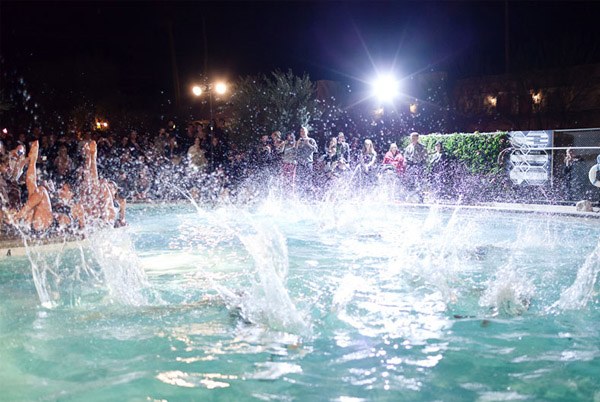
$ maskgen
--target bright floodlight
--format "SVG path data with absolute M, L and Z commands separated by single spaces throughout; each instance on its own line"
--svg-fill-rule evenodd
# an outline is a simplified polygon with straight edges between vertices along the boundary
M 227 89 L 226 84 L 224 83 L 217 83 L 215 86 L 215 90 L 217 94 L 222 95 L 226 93 Z
M 380 76 L 373 84 L 373 91 L 374 95 L 378 97 L 381 102 L 389 102 L 393 100 L 398 94 L 398 89 L 399 83 L 393 76 L 389 75 L 387 76 Z
M 201 87 L 199 86 L 193 86 L 192 91 L 195 96 L 200 96 L 202 93 L 203 92 Z

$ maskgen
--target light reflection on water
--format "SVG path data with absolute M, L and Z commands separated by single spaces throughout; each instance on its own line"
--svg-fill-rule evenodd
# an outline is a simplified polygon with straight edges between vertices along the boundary
M 0 262 L 0 288 L 7 297 L 0 301 L 0 356 L 0 378 L 7 379 L 0 385 L 12 399 L 34 399 L 43 397 L 139 399 L 140 394 L 152 399 L 211 398 L 233 400 L 253 399 L 382 400 L 451 400 L 546 399 L 593 400 L 598 394 L 600 319 L 597 282 L 599 229 L 596 221 L 574 221 L 552 217 L 378 205 L 297 205 L 271 201 L 253 211 L 229 207 L 213 211 L 196 211 L 190 207 L 134 207 L 124 239 L 98 239 L 107 248 L 105 253 L 82 253 L 92 273 L 75 280 L 82 259 L 80 249 L 64 254 L 59 270 L 64 275 L 56 308 L 42 309 L 35 297 L 27 261 Z M 43 390 L 30 387 L 30 383 L 44 384 Z M 121 261 L 128 254 L 135 258 Z

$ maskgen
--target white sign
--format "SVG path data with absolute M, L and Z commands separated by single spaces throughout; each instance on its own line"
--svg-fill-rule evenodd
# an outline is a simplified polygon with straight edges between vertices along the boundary
M 544 148 L 550 146 L 551 132 L 547 131 L 518 131 L 509 133 L 510 142 L 513 147 L 509 160 L 510 167 L 509 178 L 516 184 L 543 185 L 548 182 L 550 175 L 550 156 L 546 150 L 539 150 L 539 148 Z

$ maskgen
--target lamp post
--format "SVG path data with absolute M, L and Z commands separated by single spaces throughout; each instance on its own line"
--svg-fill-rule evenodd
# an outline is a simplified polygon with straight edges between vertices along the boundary
M 227 84 L 223 82 L 217 82 L 213 83 L 209 83 L 198 85 L 194 85 L 192 88 L 192 93 L 197 97 L 201 97 L 205 93 L 207 93 L 209 98 L 210 118 L 210 122 L 209 124 L 210 130 L 209 137 L 209 141 L 212 141 L 213 135 L 216 133 L 213 133 L 214 128 L 213 123 L 214 118 L 213 113 L 213 98 L 213 91 L 218 95 L 224 95 L 227 91 Z M 213 146 L 211 143 L 209 146 L 209 156 L 211 167 L 214 165 L 214 157 Z
M 210 119 L 212 123 L 214 117 L 213 114 L 213 108 L 212 103 L 213 91 L 218 95 L 224 95 L 227 91 L 227 84 L 223 82 L 216 82 L 214 83 L 210 83 L 198 85 L 194 85 L 192 88 L 192 92 L 196 97 L 200 97 L 205 93 L 207 93 L 209 97 Z

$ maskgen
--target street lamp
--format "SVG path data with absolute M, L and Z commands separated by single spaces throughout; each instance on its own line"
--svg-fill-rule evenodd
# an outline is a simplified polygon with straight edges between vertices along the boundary
M 227 91 L 227 84 L 223 82 L 215 82 L 217 83 L 212 83 L 197 85 L 192 86 L 192 92 L 196 97 L 200 97 L 203 93 L 208 93 L 209 98 L 210 114 L 210 119 L 212 123 L 213 117 L 212 96 L 213 90 L 218 95 L 224 95 Z

